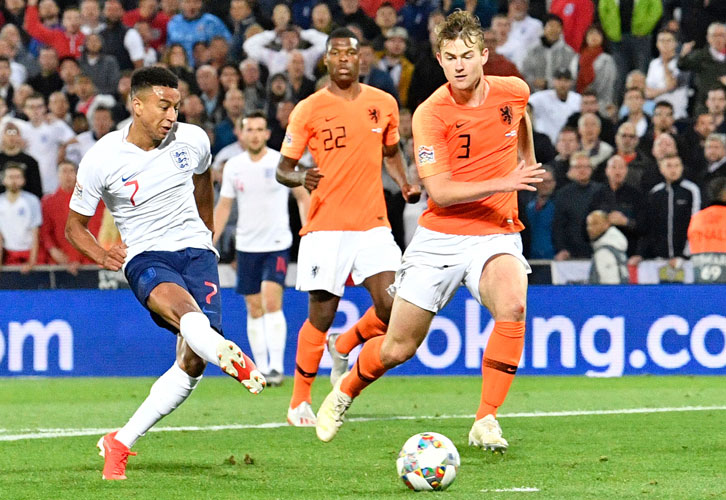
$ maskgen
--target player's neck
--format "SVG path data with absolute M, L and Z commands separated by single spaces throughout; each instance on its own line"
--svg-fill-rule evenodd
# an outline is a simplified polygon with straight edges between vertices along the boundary
M 14 191 L 8 190 L 7 189 L 6 194 L 7 198 L 10 203 L 14 203 L 20 196 L 21 190 Z
M 257 162 L 261 160 L 266 154 L 267 153 L 267 149 L 268 148 L 264 147 L 257 152 L 256 153 L 248 152 L 250 159 L 253 162 Z
M 360 94 L 361 90 L 360 84 L 357 80 L 353 81 L 346 87 L 341 87 L 335 82 L 331 80 L 328 86 L 328 90 L 333 94 L 348 100 L 353 100 Z
M 130 126 L 128 135 L 126 137 L 126 141 L 136 146 L 145 151 L 149 151 L 155 149 L 159 145 L 161 141 L 156 141 L 143 131 L 142 127 L 134 121 Z
M 471 107 L 476 107 L 482 105 L 485 101 L 488 95 L 489 89 L 489 85 L 482 75 L 482 77 L 478 82 L 469 89 L 457 89 L 452 86 L 450 87 L 452 96 L 456 104 Z

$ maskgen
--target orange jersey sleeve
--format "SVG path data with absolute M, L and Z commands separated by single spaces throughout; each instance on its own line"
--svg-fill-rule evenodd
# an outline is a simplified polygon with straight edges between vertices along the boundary
M 477 182 L 504 177 L 516 168 L 519 124 L 524 114 L 529 95 L 529 88 L 521 78 L 485 76 L 490 88 L 484 103 L 474 108 L 454 103 L 449 84 L 442 86 L 416 109 L 413 118 L 414 151 L 419 175 L 423 178 L 450 171 L 452 180 L 459 182 Z M 513 192 L 495 194 L 477 201 L 441 207 L 429 199 L 427 209 L 419 219 L 419 225 L 435 231 L 451 234 L 478 235 L 517 232 L 524 228 L 518 217 L 517 193 Z
M 390 227 L 386 213 L 381 174 L 383 155 L 383 145 L 393 145 L 399 142 L 398 125 L 399 120 L 397 103 L 391 95 L 377 89 L 361 84 L 361 91 L 355 100 L 349 101 L 333 94 L 326 88 L 319 91 L 299 103 L 291 114 L 281 152 L 285 156 L 299 160 L 307 146 L 323 176 L 318 186 L 311 194 L 311 203 L 307 221 L 300 235 L 313 231 L 331 230 L 344 231 L 362 231 L 381 226 Z

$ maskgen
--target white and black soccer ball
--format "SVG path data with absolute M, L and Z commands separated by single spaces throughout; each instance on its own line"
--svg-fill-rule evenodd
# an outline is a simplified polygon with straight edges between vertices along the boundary
M 455 479 L 460 463 L 460 459 L 458 451 L 451 440 L 441 434 L 433 432 L 423 432 L 410 437 L 403 446 L 396 461 L 397 471 L 404 483 L 411 489 L 415 491 L 440 491 L 446 489 Z

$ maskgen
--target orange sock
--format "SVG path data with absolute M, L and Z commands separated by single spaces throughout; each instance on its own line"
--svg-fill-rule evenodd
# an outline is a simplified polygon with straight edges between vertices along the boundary
M 380 350 L 384 337 L 380 335 L 365 343 L 350 373 L 342 380 L 340 389 L 345 393 L 353 398 L 357 397 L 362 390 L 379 378 L 387 371 L 382 362 L 380 356 Z
M 385 334 L 388 325 L 378 318 L 372 305 L 355 324 L 355 325 L 337 338 L 335 344 L 336 350 L 342 354 L 347 354 L 357 346 L 364 343 L 371 338 Z
M 311 402 L 311 387 L 317 373 L 318 367 L 323 354 L 325 343 L 326 333 L 320 331 L 311 324 L 307 319 L 299 330 L 296 357 L 296 367 L 294 378 L 293 392 L 290 407 L 295 408 L 303 401 Z
M 496 416 L 498 407 L 504 402 L 518 367 L 524 344 L 525 322 L 496 322 L 486 347 L 482 361 L 482 391 L 480 405 L 476 415 L 477 420 L 489 414 Z

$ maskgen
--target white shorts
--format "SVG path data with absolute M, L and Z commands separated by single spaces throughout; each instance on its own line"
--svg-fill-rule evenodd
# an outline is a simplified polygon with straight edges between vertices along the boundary
M 531 269 L 522 253 L 522 243 L 519 233 L 484 235 L 454 235 L 436 232 L 419 226 L 404 254 L 401 265 L 392 288 L 396 295 L 421 308 L 437 314 L 451 299 L 461 284 L 465 284 L 473 297 L 481 304 L 479 289 L 480 278 L 485 265 L 494 256 L 500 254 L 509 254 L 521 261 L 526 272 L 530 273 Z
M 386 227 L 378 227 L 365 231 L 319 231 L 308 233 L 301 238 L 298 257 L 296 289 L 304 291 L 325 290 L 339 297 L 343 295 L 347 278 L 350 273 L 356 286 L 367 278 L 384 271 L 397 271 L 401 262 L 401 252 L 394 240 L 390 229 Z

